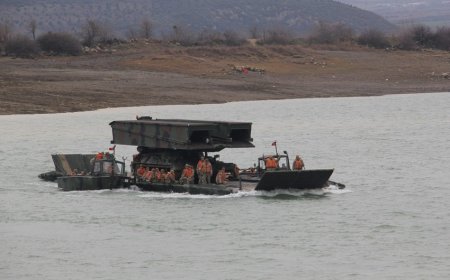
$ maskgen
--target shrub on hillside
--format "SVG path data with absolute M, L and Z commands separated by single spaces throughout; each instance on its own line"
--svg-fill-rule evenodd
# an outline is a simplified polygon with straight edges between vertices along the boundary
M 316 27 L 311 34 L 308 39 L 310 43 L 323 44 L 335 44 L 341 42 L 347 42 L 353 39 L 353 32 L 352 28 L 345 25 L 341 23 L 331 24 L 320 22 Z
M 433 47 L 434 43 L 434 36 L 433 32 L 430 27 L 423 25 L 417 25 L 413 27 L 408 31 L 411 33 L 412 39 L 418 46 L 425 47 Z
M 404 50 L 416 50 L 418 49 L 418 45 L 417 44 L 414 40 L 410 33 L 406 32 L 403 32 L 395 37 L 395 41 L 394 46 L 399 49 Z
M 391 45 L 389 41 L 384 33 L 380 31 L 372 29 L 364 32 L 358 36 L 357 41 L 358 44 L 363 45 L 370 47 L 377 48 L 381 49 L 389 47 Z
M 434 37 L 434 43 L 435 47 L 444 50 L 449 50 L 450 52 L 450 27 L 439 27 L 436 31 Z
M 258 41 L 262 44 L 274 44 L 285 45 L 292 44 L 295 38 L 293 34 L 293 33 L 286 29 L 282 28 L 274 28 L 276 29 L 271 29 L 264 31 L 262 36 L 262 40 Z
M 197 37 L 194 33 L 189 30 L 189 28 L 182 25 L 175 25 L 172 27 L 172 31 L 167 37 L 170 42 L 184 46 L 192 46 L 197 44 Z
M 13 56 L 25 58 L 31 58 L 35 56 L 39 53 L 39 48 L 36 42 L 27 37 L 23 35 L 17 35 L 7 40 L 5 44 L 5 51 L 6 55 L 11 56 Z
M 41 49 L 46 52 L 59 55 L 80 55 L 82 51 L 81 43 L 75 37 L 70 34 L 66 33 L 48 33 L 38 37 L 37 41 Z
M 246 39 L 239 35 L 237 32 L 233 31 L 226 31 L 223 33 L 224 43 L 225 45 L 230 46 L 240 46 L 246 43 Z
M 92 47 L 98 44 L 110 44 L 116 42 L 114 37 L 109 26 L 106 25 L 95 20 L 88 20 L 82 27 L 80 33 L 82 40 L 82 44 L 85 46 Z
M 195 45 L 205 46 L 206 45 L 215 45 L 222 44 L 223 40 L 224 40 L 223 36 L 220 32 L 209 29 L 204 29 L 203 31 L 198 34 L 196 39 L 195 41 Z

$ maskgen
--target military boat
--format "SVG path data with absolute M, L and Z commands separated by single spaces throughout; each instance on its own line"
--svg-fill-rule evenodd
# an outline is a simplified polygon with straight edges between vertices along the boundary
M 129 177 L 126 176 L 124 162 L 115 160 L 114 157 L 96 159 L 96 154 L 54 154 L 52 157 L 55 167 L 55 171 L 44 173 L 39 175 L 40 178 L 47 181 L 56 181 L 60 189 L 64 191 L 97 190 L 121 188 L 129 186 Z
M 95 155 L 52 155 L 55 166 L 55 171 L 39 175 L 43 179 L 56 178 L 59 187 L 63 190 L 83 190 L 119 188 L 134 185 L 145 191 L 189 193 L 194 194 L 223 195 L 234 193 L 240 190 L 249 191 L 255 190 L 266 191 L 281 189 L 311 189 L 327 187 L 331 182 L 343 189 L 344 185 L 328 181 L 334 169 L 306 170 L 294 170 L 290 168 L 289 157 L 286 151 L 281 154 L 270 155 L 280 164 L 275 168 L 265 168 L 265 161 L 268 156 L 258 157 L 258 164 L 251 168 L 243 170 L 239 170 L 235 163 L 227 163 L 219 160 L 219 152 L 225 149 L 236 148 L 254 148 L 251 132 L 252 122 L 232 122 L 177 119 L 154 119 L 150 117 L 137 117 L 136 120 L 120 120 L 111 122 L 112 138 L 111 143 L 115 145 L 129 145 L 137 147 L 137 152 L 133 157 L 131 164 L 131 174 L 126 175 L 124 162 L 113 159 L 95 160 Z M 201 180 L 198 172 L 194 172 L 194 177 L 189 181 L 184 183 L 180 180 L 183 170 L 186 166 L 196 166 L 202 156 L 211 163 L 210 180 L 206 183 Z M 143 176 L 137 171 L 141 168 L 165 174 L 169 170 L 173 175 L 173 180 L 168 181 L 160 178 Z M 220 170 L 225 173 L 227 178 L 224 182 L 216 182 L 216 176 Z M 74 174 L 74 168 L 83 172 Z
M 171 119 L 154 119 L 150 117 L 140 117 L 135 120 L 115 121 L 110 123 L 113 134 L 112 144 L 137 146 L 138 153 L 134 155 L 131 165 L 134 181 L 136 185 L 144 190 L 153 191 L 182 192 L 212 194 L 225 194 L 235 192 L 239 190 L 258 190 L 269 191 L 279 189 L 311 189 L 327 187 L 330 183 L 329 179 L 334 169 L 312 170 L 291 170 L 287 151 L 282 155 L 273 155 L 279 160 L 283 159 L 287 162 L 274 169 L 268 170 L 264 165 L 264 157 L 258 158 L 258 167 L 252 171 L 239 171 L 236 164 L 222 162 L 219 155 L 210 155 L 228 148 L 254 148 L 251 132 L 252 123 L 246 122 L 228 122 L 197 120 Z M 148 180 L 140 179 L 137 173 L 138 167 L 142 166 L 151 169 L 174 170 L 177 178 L 181 177 L 182 169 L 187 164 L 195 167 L 201 157 L 208 159 L 212 166 L 211 184 L 199 184 L 199 179 L 197 171 L 193 183 L 189 184 L 153 182 Z M 217 185 L 214 178 L 222 167 L 228 175 L 228 180 L 225 184 Z M 339 183 L 340 188 L 346 187 Z

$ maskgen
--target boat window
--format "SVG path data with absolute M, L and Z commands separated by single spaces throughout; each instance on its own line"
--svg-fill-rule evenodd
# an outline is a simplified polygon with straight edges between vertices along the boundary
M 94 173 L 100 173 L 101 171 L 101 162 L 96 161 L 97 162 L 94 162 L 93 174 Z
M 110 174 L 112 174 L 112 162 L 103 162 L 103 173 Z

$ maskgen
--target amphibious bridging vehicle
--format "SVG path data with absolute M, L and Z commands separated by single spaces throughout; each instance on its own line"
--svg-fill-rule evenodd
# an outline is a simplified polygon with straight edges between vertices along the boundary
M 138 153 L 134 155 L 131 164 L 131 174 L 126 176 L 124 163 L 113 159 L 94 161 L 95 155 L 53 155 L 56 172 L 40 174 L 41 179 L 57 177 L 58 185 L 62 190 L 79 190 L 126 187 L 133 184 L 146 191 L 173 192 L 200 194 L 224 195 L 243 190 L 260 190 L 269 191 L 277 189 L 307 189 L 322 188 L 333 182 L 340 188 L 346 187 L 328 180 L 334 169 L 312 170 L 291 170 L 288 153 L 271 155 L 282 165 L 274 169 L 266 169 L 264 156 L 259 158 L 257 167 L 239 171 L 235 163 L 226 163 L 219 160 L 219 156 L 209 154 L 219 152 L 226 148 L 254 148 L 251 132 L 252 123 L 246 122 L 232 122 L 178 119 L 154 119 L 150 117 L 137 117 L 137 120 L 124 120 L 114 121 L 110 123 L 113 138 L 111 143 L 115 145 L 128 145 L 137 146 Z M 150 170 L 172 171 L 175 179 L 179 179 L 185 166 L 196 166 L 202 156 L 211 163 L 212 171 L 211 180 L 207 183 L 201 182 L 197 171 L 191 183 L 183 184 L 178 180 L 169 181 L 146 178 L 138 174 L 138 168 Z M 228 177 L 224 184 L 216 184 L 215 180 L 217 173 L 223 168 Z M 81 174 L 70 174 L 74 168 L 87 171 Z
M 287 161 L 282 167 L 267 171 L 264 166 L 264 158 L 259 159 L 258 168 L 252 172 L 239 172 L 237 166 L 233 163 L 226 163 L 218 160 L 218 156 L 209 156 L 209 153 L 218 152 L 226 148 L 254 148 L 253 141 L 251 134 L 252 123 L 244 122 L 228 122 L 175 119 L 154 119 L 150 117 L 141 117 L 136 120 L 110 122 L 113 134 L 112 144 L 130 145 L 137 146 L 138 154 L 134 155 L 131 165 L 135 184 L 144 190 L 217 194 L 224 194 L 234 192 L 240 189 L 249 190 L 306 189 L 321 188 L 327 186 L 328 180 L 334 169 L 318 170 L 308 170 L 294 171 L 289 169 L 289 157 L 285 151 L 285 155 L 274 155 L 279 159 L 283 158 Z M 210 184 L 198 184 L 199 180 L 196 172 L 194 184 L 184 185 L 176 183 L 167 184 L 142 180 L 136 173 L 139 166 L 169 170 L 175 170 L 176 178 L 180 178 L 184 165 L 196 166 L 202 156 L 208 159 L 212 165 L 212 179 Z M 216 174 L 223 166 L 228 175 L 228 183 L 221 185 L 215 185 Z

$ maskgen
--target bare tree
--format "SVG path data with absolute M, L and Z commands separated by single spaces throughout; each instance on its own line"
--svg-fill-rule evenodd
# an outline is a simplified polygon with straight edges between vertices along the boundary
M 141 36 L 146 39 L 150 39 L 151 38 L 153 34 L 153 24 L 148 20 L 143 20 L 140 27 L 141 27 L 140 30 Z
M 126 35 L 129 40 L 135 40 L 139 37 L 138 34 L 137 30 L 135 28 L 131 27 L 128 30 Z
M 433 32 L 430 27 L 429 27 L 425 25 L 416 25 L 411 28 L 410 32 L 413 39 L 416 43 L 418 45 L 422 47 L 432 47 L 434 39 L 434 35 Z
M 351 41 L 353 37 L 353 32 L 352 28 L 345 25 L 346 24 L 338 23 L 331 24 L 323 22 L 319 22 L 319 23 L 315 28 L 312 34 L 309 38 L 309 41 L 313 43 L 326 44 L 334 44 L 340 42 Z
M 88 20 L 81 30 L 82 44 L 90 47 L 100 42 L 105 41 L 109 39 L 109 35 L 107 30 L 105 26 L 104 26 L 100 23 L 94 20 Z
M 10 39 L 12 35 L 12 28 L 10 23 L 9 22 L 5 22 L 1 23 L 0 21 L 0 44 L 4 43 Z
M 31 21 L 29 23 L 28 27 L 30 28 L 30 32 L 32 33 L 33 40 L 36 40 L 36 36 L 37 22 L 35 19 L 31 19 Z
M 29 58 L 31 58 L 37 55 L 38 55 L 39 51 L 38 45 L 37 45 L 36 41 L 32 40 L 27 36 L 23 35 L 16 35 L 16 36 L 9 37 L 5 45 L 5 51 L 6 55 L 18 57 Z
M 275 27 L 277 28 L 267 29 L 269 30 L 264 30 L 263 34 L 263 38 L 261 43 L 266 44 L 275 44 L 286 45 L 291 43 L 294 41 L 295 37 L 292 32 L 288 29 L 283 27 Z
M 234 31 L 228 30 L 223 33 L 224 41 L 224 43 L 229 46 L 238 46 L 243 45 L 246 41 L 240 34 Z
M 374 29 L 370 29 L 360 34 L 357 39 L 357 43 L 361 45 L 365 45 L 369 47 L 378 48 L 386 48 L 390 46 L 391 45 L 388 39 L 384 33 L 378 30 Z
M 256 26 L 253 26 L 249 29 L 250 39 L 259 39 L 261 37 L 261 33 L 260 29 Z
M 442 26 L 444 27 L 440 27 L 437 29 L 434 37 L 435 37 L 434 41 L 437 48 L 445 50 L 450 50 L 450 27 L 448 27 Z
M 188 28 L 181 25 L 174 25 L 172 28 L 172 33 L 169 37 L 169 40 L 175 43 L 177 43 L 184 46 L 190 46 L 195 44 L 196 43 L 195 36 L 192 32 L 190 32 Z
M 203 29 L 197 36 L 196 40 L 196 44 L 201 45 L 209 45 L 220 44 L 223 40 L 223 35 L 219 32 L 215 30 L 209 29 Z

